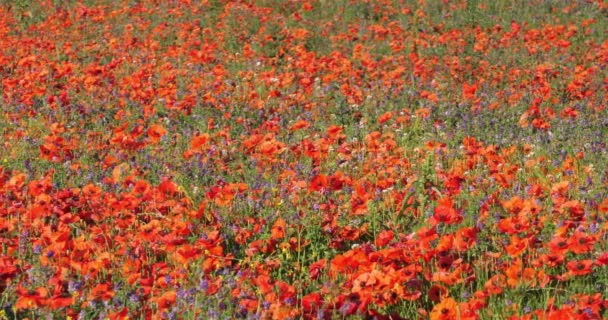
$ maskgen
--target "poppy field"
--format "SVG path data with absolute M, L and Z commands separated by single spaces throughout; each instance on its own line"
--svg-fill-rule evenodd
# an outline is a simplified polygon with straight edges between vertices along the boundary
M 95 0 L 0 1 L 0 319 L 606 319 L 608 310 L 608 2 L 600 0 L 561 1 L 393 0 L 252 0 Z

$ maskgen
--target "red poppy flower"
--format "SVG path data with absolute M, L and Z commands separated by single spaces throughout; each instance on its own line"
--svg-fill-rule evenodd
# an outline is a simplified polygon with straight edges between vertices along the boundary
M 570 250 L 577 254 L 581 254 L 589 252 L 592 250 L 596 241 L 596 237 L 591 235 L 587 235 L 581 232 L 575 232 L 568 242 Z
M 114 297 L 115 294 L 113 290 L 111 289 L 109 284 L 102 283 L 104 284 L 99 284 L 92 288 L 89 294 L 88 300 L 92 300 L 99 299 L 105 301 L 109 300 Z
M 596 293 L 592 295 L 588 294 L 576 294 L 571 297 L 572 301 L 576 301 L 575 302 L 580 314 L 580 310 L 587 318 L 585 319 L 600 319 L 602 311 L 606 309 L 608 301 L 602 297 L 602 293 Z
M 394 237 L 394 232 L 391 230 L 384 230 L 379 233 L 374 242 L 375 242 L 376 247 L 382 247 L 387 245 Z
M 454 238 L 453 243 L 453 249 L 454 249 L 460 252 L 464 252 L 470 248 L 474 245 L 477 238 L 478 229 L 471 227 L 468 228 L 462 228 L 457 231 Z
M 434 209 L 433 222 L 436 223 L 455 224 L 461 222 L 463 218 L 461 214 L 453 207 L 453 203 L 451 199 L 447 197 L 445 197 L 438 200 L 438 206 Z
M 444 286 L 437 284 L 435 284 L 429 289 L 428 294 L 429 299 L 434 302 L 439 302 L 444 299 L 448 297 L 449 293 L 448 288 Z
M 469 100 L 474 98 L 477 90 L 477 85 L 475 84 L 469 85 L 465 83 L 463 83 L 463 88 L 462 90 L 464 99 Z
M 541 262 L 539 266 L 555 267 L 563 263 L 565 259 L 565 255 L 558 252 L 554 252 L 542 255 L 539 259 Z
M 569 239 L 568 239 L 564 237 L 554 237 L 549 243 L 549 248 L 552 252 L 556 253 L 565 254 L 570 250 L 570 246 Z
M 302 305 L 304 312 L 309 313 L 315 312 L 316 311 L 322 307 L 323 299 L 323 297 L 318 293 L 312 293 L 302 297 Z
M 69 295 L 64 295 L 60 293 L 48 299 L 48 304 L 49 308 L 54 309 L 59 309 L 61 308 L 71 306 L 74 301 L 73 297 Z
M 608 265 L 608 251 L 606 252 L 602 252 L 604 253 L 599 254 L 598 258 L 597 258 L 595 263 L 599 266 L 604 266 Z
M 594 264 L 593 260 L 585 259 L 587 260 L 581 260 L 571 261 L 566 264 L 569 274 L 577 276 L 580 276 L 589 274 L 593 272 L 593 268 Z
M 314 280 L 318 278 L 321 274 L 321 273 L 326 267 L 326 259 L 322 259 L 314 263 L 309 266 L 309 274 L 311 279 Z
M 327 190 L 329 182 L 329 177 L 323 174 L 320 174 L 313 177 L 310 183 L 310 189 L 314 191 L 320 191 Z

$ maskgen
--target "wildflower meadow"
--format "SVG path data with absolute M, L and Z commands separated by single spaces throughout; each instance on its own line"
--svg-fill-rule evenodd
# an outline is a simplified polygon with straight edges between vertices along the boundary
M 309 0 L 0 0 L 0 319 L 378 319 L 494 319 L 515 320 L 608 319 L 608 2 L 604 0 Z

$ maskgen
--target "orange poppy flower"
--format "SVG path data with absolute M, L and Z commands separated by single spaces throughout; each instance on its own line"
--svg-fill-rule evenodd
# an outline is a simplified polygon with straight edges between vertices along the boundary
M 393 112 L 389 111 L 384 113 L 383 113 L 377 120 L 379 124 L 383 124 L 388 121 L 393 117 Z
M 177 295 L 175 291 L 171 290 L 171 291 L 164 292 L 162 296 L 152 300 L 155 300 L 160 310 L 165 310 L 171 307 L 174 303 L 177 297 Z
M 505 248 L 507 253 L 512 257 L 517 257 L 524 253 L 528 248 L 531 240 L 528 238 L 523 238 L 523 239 L 517 236 L 514 235 L 510 237 L 510 242 Z
M 434 306 L 430 313 L 430 320 L 450 320 L 457 319 L 458 315 L 458 303 L 452 298 L 448 298 L 450 297 L 444 299 L 439 303 Z
M 103 283 L 105 284 L 99 284 L 92 288 L 89 294 L 89 295 L 88 299 L 91 300 L 100 299 L 105 301 L 109 300 L 114 297 L 115 293 L 110 287 L 110 286 L 111 285 Z
M 477 89 L 477 85 L 475 84 L 469 85 L 465 83 L 464 82 L 462 91 L 463 93 L 463 98 L 467 100 L 473 99 L 475 96 Z
M 522 260 L 518 259 L 519 260 L 514 261 L 510 266 L 506 268 L 505 273 L 507 277 L 507 284 L 512 287 L 516 287 L 522 285 L 530 286 L 534 285 L 535 277 L 535 273 L 534 269 L 526 267 L 524 268 Z
M 37 308 L 45 305 L 47 301 L 48 290 L 42 287 L 35 290 L 28 290 L 24 288 L 19 287 L 16 291 L 18 297 L 16 302 L 14 306 L 17 310 L 22 309 Z
M 129 318 L 129 311 L 127 307 L 123 307 L 120 311 L 113 312 L 108 314 L 108 316 L 107 316 L 109 320 L 128 320 Z
M 308 128 L 310 125 L 310 123 L 304 120 L 298 120 L 300 121 L 296 121 L 293 125 L 289 127 L 289 130 L 293 132 L 298 130 Z
M 60 294 L 58 294 L 48 299 L 48 304 L 49 308 L 54 309 L 59 309 L 61 308 L 71 306 L 74 301 L 73 297 L 68 295 L 68 296 Z
M 162 126 L 157 124 L 152 126 L 148 129 L 147 133 L 150 140 L 154 143 L 158 143 L 163 136 L 167 134 L 167 130 Z
M 497 225 L 497 227 L 500 232 L 512 235 L 521 233 L 527 230 L 529 227 L 528 223 L 524 217 L 517 216 L 501 219 Z
M 573 306 L 569 305 L 565 305 L 560 308 L 554 308 L 547 310 L 541 310 L 535 311 L 535 316 L 536 314 L 539 319 L 552 320 L 575 319 L 580 319 L 576 316 L 576 312 Z
M 286 233 L 286 221 L 282 218 L 278 218 L 273 225 L 271 229 L 271 239 L 275 240 L 279 240 L 285 237 Z
M 484 288 L 489 294 L 496 295 L 502 293 L 504 289 L 506 286 L 506 277 L 502 274 L 498 274 L 493 276 L 485 283 Z
M 196 135 L 191 139 L 190 146 L 191 149 L 196 151 L 201 150 L 203 146 L 207 144 L 207 143 L 210 139 L 210 135 L 206 133 L 204 134 Z

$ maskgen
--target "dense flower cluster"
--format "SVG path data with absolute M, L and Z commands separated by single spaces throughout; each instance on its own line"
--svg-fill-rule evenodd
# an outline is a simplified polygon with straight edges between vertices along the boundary
M 521 7 L 498 1 L 268 1 L 40 1 L 0 4 L 0 93 L 2 141 L 0 176 L 0 318 L 133 319 L 406 319 L 600 319 L 608 317 L 608 236 L 607 106 L 608 76 L 607 3 L 603 1 L 533 1 Z

